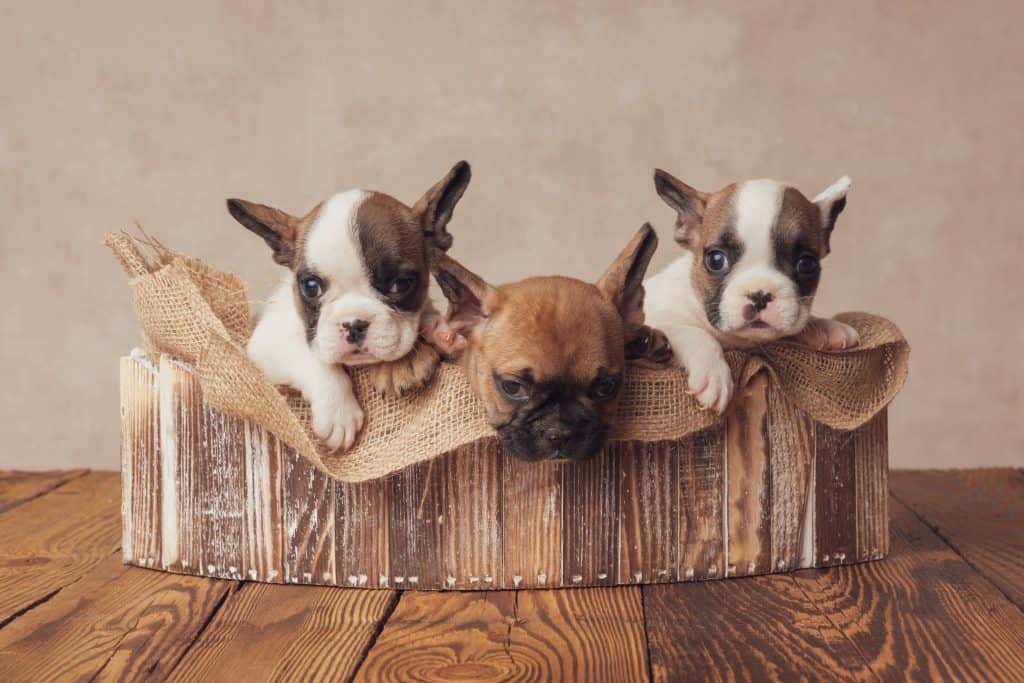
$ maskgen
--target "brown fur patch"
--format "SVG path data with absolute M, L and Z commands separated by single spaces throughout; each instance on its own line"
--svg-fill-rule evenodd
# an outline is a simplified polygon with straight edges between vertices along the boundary
M 417 340 L 413 350 L 404 357 L 395 361 L 385 362 L 367 366 L 366 370 L 375 390 L 383 395 L 399 397 L 420 389 L 431 380 L 440 362 L 440 357 L 436 350 L 421 340 Z

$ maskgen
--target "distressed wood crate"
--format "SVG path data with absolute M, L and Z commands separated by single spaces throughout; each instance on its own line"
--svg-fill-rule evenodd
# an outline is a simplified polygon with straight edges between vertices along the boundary
M 376 481 L 348 484 L 330 478 L 263 429 L 209 408 L 189 367 L 163 356 L 157 365 L 128 356 L 121 360 L 121 397 L 124 561 L 138 566 L 221 578 L 373 588 L 483 590 L 504 588 L 589 586 L 718 579 L 880 559 L 888 552 L 886 412 L 882 411 L 859 429 L 845 433 L 824 427 L 792 407 L 763 370 L 740 390 L 727 416 L 713 427 L 680 439 L 655 443 L 615 442 L 587 463 L 524 463 L 506 455 L 495 442 L 474 444 Z

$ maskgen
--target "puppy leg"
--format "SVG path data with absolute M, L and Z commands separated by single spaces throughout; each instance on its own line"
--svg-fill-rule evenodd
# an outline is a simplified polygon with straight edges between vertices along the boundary
M 442 355 L 448 358 L 456 358 L 464 351 L 467 345 L 467 341 L 465 337 L 453 329 L 436 310 L 432 304 L 428 304 L 422 315 L 419 332 L 420 338 L 432 346 Z
M 367 371 L 373 386 L 380 394 L 398 397 L 421 388 L 432 378 L 440 362 L 440 356 L 434 348 L 421 340 L 417 340 L 412 350 L 405 356 L 397 360 L 368 366 Z
M 703 407 L 714 411 L 719 414 L 724 412 L 733 394 L 734 384 L 731 370 L 725 359 L 723 350 L 720 344 L 711 334 L 696 326 L 677 325 L 665 327 L 665 334 L 675 354 L 675 359 L 687 370 L 689 390 Z
M 645 325 L 638 329 L 635 335 L 626 344 L 626 361 L 633 365 L 657 369 L 670 366 L 674 359 L 673 350 L 667 337 L 662 331 Z
M 341 450 L 348 450 L 353 444 L 364 423 L 364 413 L 353 392 L 351 380 L 345 370 L 338 366 L 324 366 L 320 370 L 323 374 L 314 382 L 301 390 L 310 403 L 313 431 L 325 444 L 330 451 Z
M 833 319 L 813 317 L 812 316 L 803 330 L 791 338 L 800 342 L 822 351 L 836 351 L 854 347 L 859 344 L 859 335 L 853 327 Z

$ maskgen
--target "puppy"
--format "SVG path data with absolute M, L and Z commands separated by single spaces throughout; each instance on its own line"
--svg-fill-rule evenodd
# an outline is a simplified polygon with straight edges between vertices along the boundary
M 345 367 L 400 361 L 412 351 L 420 333 L 447 352 L 458 352 L 458 342 L 431 307 L 428 295 L 430 272 L 428 258 L 431 250 L 442 253 L 453 243 L 446 227 L 472 175 L 468 163 L 459 162 L 411 208 L 383 193 L 353 189 L 333 195 L 300 219 L 272 207 L 237 199 L 227 200 L 228 211 L 241 224 L 264 239 L 273 252 L 274 261 L 289 269 L 267 304 L 247 346 L 248 355 L 273 383 L 288 385 L 300 391 L 310 404 L 313 430 L 331 451 L 350 448 L 365 419 Z M 408 377 L 421 382 L 423 372 L 409 372 Z
M 835 320 L 812 317 L 810 310 L 820 277 L 820 260 L 830 252 L 830 238 L 838 216 L 844 208 L 851 179 L 843 177 L 810 201 L 795 188 L 770 180 L 754 180 L 733 184 L 711 195 L 694 189 L 663 170 L 655 170 L 654 181 L 659 196 L 678 213 L 674 239 L 688 252 L 647 281 L 647 321 L 665 333 L 679 363 L 687 369 L 689 388 L 703 406 L 723 413 L 733 393 L 733 379 L 722 349 L 742 348 L 791 336 L 822 350 L 838 350 L 856 345 L 859 340 L 855 329 Z
M 468 345 L 460 360 L 474 392 L 484 404 L 489 421 L 507 450 L 517 458 L 532 461 L 557 457 L 577 461 L 590 458 L 601 448 L 612 425 L 623 380 L 627 345 L 640 346 L 645 353 L 661 353 L 643 319 L 643 277 L 658 240 L 652 228 L 645 224 L 596 285 L 565 277 L 535 277 L 495 288 L 443 253 L 432 259 L 434 274 L 450 302 L 449 325 L 466 336 Z

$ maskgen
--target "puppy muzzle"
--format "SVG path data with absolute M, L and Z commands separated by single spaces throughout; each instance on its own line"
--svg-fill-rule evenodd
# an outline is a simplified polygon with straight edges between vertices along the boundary
M 516 458 L 527 461 L 536 461 L 552 459 L 565 459 L 573 461 L 582 461 L 592 458 L 603 446 L 609 429 L 596 412 L 574 399 L 543 406 L 524 416 L 518 416 L 511 422 L 497 428 L 502 444 Z

